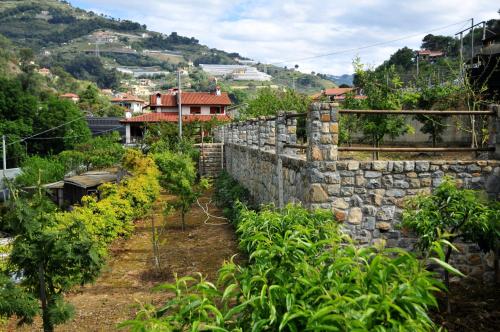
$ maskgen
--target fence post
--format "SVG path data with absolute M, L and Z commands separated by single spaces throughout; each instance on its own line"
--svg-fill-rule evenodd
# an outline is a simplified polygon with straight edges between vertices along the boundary
M 489 122 L 489 139 L 488 146 L 495 148 L 490 154 L 490 158 L 500 160 L 500 105 L 489 105 L 490 110 L 495 113 L 492 117 L 492 121 Z
M 307 139 L 308 143 L 307 152 L 307 170 L 309 186 L 306 196 L 306 204 L 310 207 L 315 207 L 328 202 L 328 196 L 326 184 L 324 180 L 324 173 L 336 172 L 336 163 L 338 159 L 338 123 L 337 110 L 333 104 L 325 103 L 313 103 L 310 108 L 307 118 Z
M 276 169 L 277 173 L 278 208 L 282 210 L 284 206 L 283 179 L 283 175 L 282 156 L 284 143 L 286 142 L 286 121 L 285 116 L 283 112 L 279 112 L 276 118 L 275 125 L 275 154 L 276 152 L 277 165 Z
M 295 118 L 286 118 L 286 143 L 289 144 L 297 144 L 297 119 Z M 296 154 L 297 150 L 294 148 L 287 147 L 286 149 L 285 147 L 285 154 L 294 155 Z

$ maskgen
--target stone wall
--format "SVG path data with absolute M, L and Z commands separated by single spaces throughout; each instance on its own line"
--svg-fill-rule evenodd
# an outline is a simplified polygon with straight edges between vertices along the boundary
M 495 147 L 490 160 L 461 161 L 451 160 L 441 160 L 371 161 L 339 160 L 338 149 L 338 110 L 331 104 L 317 103 L 312 105 L 307 115 L 307 143 L 305 156 L 298 153 L 296 130 L 296 117 L 283 113 L 271 118 L 261 118 L 242 123 L 235 123 L 219 128 L 216 135 L 224 144 L 226 168 L 229 173 L 250 191 L 258 203 L 273 203 L 278 206 L 297 201 L 310 208 L 321 208 L 331 210 L 336 220 L 343 223 L 343 227 L 363 246 L 383 241 L 388 245 L 411 249 L 414 241 L 409 234 L 405 234 L 399 227 L 402 219 L 404 199 L 420 194 L 428 194 L 447 177 L 453 177 L 461 187 L 486 191 L 491 198 L 500 199 L 500 135 L 495 135 L 495 129 L 490 133 L 490 146 Z M 463 252 L 466 256 L 457 256 L 456 260 L 463 272 L 480 276 L 493 263 L 487 256 L 479 255 L 477 247 L 464 245 Z M 500 109 L 496 107 L 497 116 L 492 123 L 497 125 L 496 132 L 500 132 Z
M 198 164 L 198 173 L 202 176 L 212 177 L 216 177 L 222 170 L 222 166 L 223 160 L 222 161 L 223 148 L 223 144 L 219 143 L 205 143 L 203 144 L 195 144 L 200 153 Z

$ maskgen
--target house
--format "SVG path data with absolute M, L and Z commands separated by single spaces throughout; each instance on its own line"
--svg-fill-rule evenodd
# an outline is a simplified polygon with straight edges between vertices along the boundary
M 75 103 L 79 102 L 80 99 L 78 95 L 73 93 L 67 93 L 59 96 L 61 97 L 59 98 L 66 99 L 73 101 Z
M 344 100 L 348 94 L 353 94 L 354 99 L 366 99 L 367 97 L 360 94 L 359 88 L 331 88 L 329 89 L 325 89 L 318 93 L 312 96 L 313 100 L 326 99 L 332 102 L 337 101 L 335 102 L 340 102 Z
M 145 124 L 166 122 L 177 123 L 179 120 L 179 98 L 181 104 L 182 120 L 184 123 L 191 122 L 202 122 L 209 121 L 215 118 L 221 121 L 228 121 L 229 119 L 226 113 L 227 107 L 231 105 L 231 101 L 227 93 L 221 92 L 220 87 L 217 87 L 214 92 L 180 92 L 176 89 L 172 89 L 165 93 L 157 93 L 150 96 L 149 105 L 152 113 L 149 113 L 125 119 L 121 121 L 125 125 L 126 131 L 126 143 L 129 144 L 142 137 Z
M 105 183 L 117 183 L 123 175 L 119 171 L 113 170 L 106 170 L 104 171 L 91 171 L 78 175 L 64 179 L 62 187 L 63 198 L 57 197 L 57 201 L 58 203 L 62 201 L 66 204 L 72 205 L 80 203 L 83 196 L 92 195 L 99 195 L 98 187 Z M 51 185 L 58 193 L 61 188 L 61 183 L 56 183 Z
M 416 51 L 416 54 L 418 58 L 426 61 L 434 62 L 436 59 L 444 56 L 444 52 L 443 51 L 435 50 L 427 50 L 423 49 L 425 50 L 420 50 Z
M 146 105 L 145 101 L 137 97 L 127 93 L 121 96 L 111 99 L 111 103 L 115 105 L 118 105 L 125 108 L 126 109 L 126 113 L 130 113 L 126 116 L 130 118 L 133 113 L 143 113 L 143 110 Z
M 42 75 L 43 76 L 51 76 L 51 71 L 47 68 L 41 68 L 37 70 L 38 74 Z

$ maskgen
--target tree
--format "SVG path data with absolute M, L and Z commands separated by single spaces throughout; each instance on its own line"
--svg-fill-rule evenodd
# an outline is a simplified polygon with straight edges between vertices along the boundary
M 45 158 L 38 156 L 33 156 L 28 158 L 23 162 L 20 175 L 16 177 L 15 182 L 20 186 L 33 186 L 40 182 L 41 184 L 45 184 L 61 180 L 63 179 L 66 171 L 64 165 L 56 158 L 51 157 Z
M 76 221 L 62 225 L 58 223 L 54 215 L 56 208 L 48 199 L 39 187 L 37 192 L 32 200 L 24 199 L 14 192 L 10 210 L 7 216 L 9 226 L 15 238 L 9 260 L 14 272 L 22 272 L 23 277 L 21 284 L 25 293 L 39 299 L 41 306 L 44 332 L 54 332 L 54 326 L 67 321 L 72 315 L 74 309 L 69 303 L 65 302 L 63 297 L 65 292 L 69 291 L 72 287 L 93 281 L 97 276 L 104 262 L 103 251 L 88 232 L 82 221 Z
M 281 111 L 297 112 L 302 113 L 306 112 L 311 102 L 310 98 L 293 90 L 279 91 L 268 88 L 260 89 L 256 97 L 248 102 L 247 108 L 241 111 L 241 115 L 243 118 L 250 117 L 255 117 L 269 115 L 274 115 Z
M 358 86 L 362 89 L 367 98 L 360 106 L 365 106 L 369 109 L 378 110 L 401 110 L 401 82 L 393 66 L 388 67 L 384 72 L 376 71 L 369 69 L 365 70 L 360 62 L 358 57 L 354 62 L 354 66 Z M 364 114 L 359 116 L 360 122 L 360 126 L 365 138 L 371 143 L 373 147 L 378 147 L 387 135 L 388 137 L 395 138 L 409 131 L 411 127 L 406 124 L 404 117 L 391 115 L 369 114 Z M 373 158 L 378 160 L 378 152 L 374 152 Z
M 196 201 L 198 194 L 195 190 L 196 172 L 194 163 L 190 156 L 181 153 L 177 153 L 169 151 L 165 151 L 154 155 L 154 159 L 161 173 L 160 178 L 160 184 L 167 190 L 178 197 L 177 201 L 174 205 L 180 209 L 182 222 L 182 230 L 185 230 L 185 216 L 192 204 Z
M 500 238 L 500 216 L 498 208 L 492 206 L 476 191 L 465 189 L 459 189 L 454 181 L 446 178 L 434 191 L 432 195 L 420 196 L 410 201 L 403 214 L 403 225 L 416 233 L 417 237 L 417 247 L 424 252 L 429 251 L 434 243 L 442 239 L 446 239 L 446 253 L 441 252 L 438 260 L 434 259 L 436 263 L 445 262 L 440 264 L 445 267 L 444 275 L 446 287 L 450 288 L 449 277 L 449 261 L 454 248 L 453 242 L 460 240 L 478 244 L 481 249 L 486 252 L 496 247 Z M 451 311 L 449 299 L 447 299 L 447 311 Z

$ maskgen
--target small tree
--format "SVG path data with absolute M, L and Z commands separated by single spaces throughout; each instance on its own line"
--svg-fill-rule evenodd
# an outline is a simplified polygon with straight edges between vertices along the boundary
M 444 256 L 444 271 L 445 283 L 449 290 L 450 285 L 449 280 L 449 262 L 453 248 L 453 241 L 460 240 L 478 244 L 483 251 L 488 251 L 494 248 L 500 236 L 499 219 L 498 211 L 490 207 L 488 203 L 476 191 L 465 189 L 459 189 L 451 179 L 445 179 L 435 190 L 432 195 L 416 197 L 410 201 L 403 215 L 403 225 L 414 231 L 418 237 L 417 242 L 417 247 L 424 252 L 429 251 L 434 243 L 444 238 L 446 245 L 446 252 Z M 447 297 L 447 308 L 450 312 L 450 303 Z
M 394 66 L 390 66 L 383 71 L 365 70 L 357 58 L 354 63 L 356 81 L 360 88 L 362 88 L 367 98 L 365 102 L 362 106 L 375 110 L 401 110 L 401 82 L 395 70 Z M 361 129 L 365 137 L 376 149 L 387 135 L 393 138 L 395 138 L 410 131 L 411 127 L 405 123 L 404 117 L 400 116 L 373 114 L 364 114 L 359 116 Z M 373 158 L 378 160 L 378 152 L 374 152 Z
M 54 332 L 54 326 L 66 322 L 72 315 L 74 310 L 72 306 L 63 300 L 63 295 L 73 287 L 93 281 L 97 276 L 104 262 L 102 247 L 91 237 L 82 221 L 76 221 L 63 225 L 58 223 L 54 216 L 55 208 L 40 188 L 32 200 L 26 200 L 21 198 L 14 192 L 10 210 L 7 219 L 10 229 L 15 237 L 9 259 L 12 272 L 22 272 L 22 290 L 26 293 L 25 297 L 28 304 L 30 296 L 38 298 L 41 305 L 44 332 Z M 27 310 L 26 318 L 33 313 Z
M 182 222 L 182 230 L 185 230 L 185 215 L 189 210 L 192 204 L 196 201 L 198 194 L 195 190 L 196 170 L 194 163 L 190 156 L 180 153 L 168 151 L 163 152 L 154 155 L 155 162 L 161 172 L 160 179 L 160 184 L 167 190 L 178 197 L 177 201 L 174 205 L 180 209 Z

